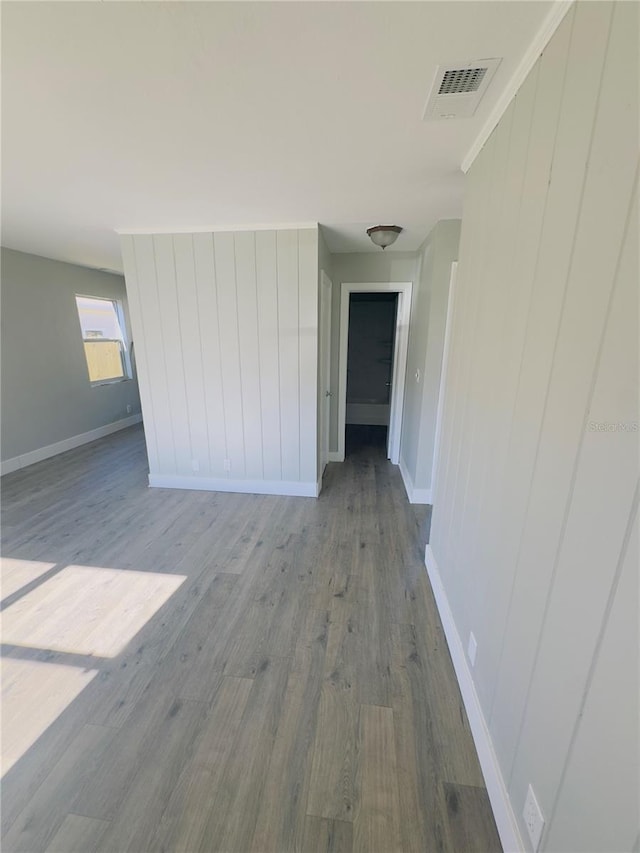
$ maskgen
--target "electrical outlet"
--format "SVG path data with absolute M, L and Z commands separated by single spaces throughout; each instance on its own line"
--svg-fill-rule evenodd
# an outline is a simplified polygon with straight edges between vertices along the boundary
M 533 849 L 534 853 L 538 850 L 545 823 L 541 809 L 538 803 L 531 785 L 528 785 L 527 794 L 523 811 L 523 816 Z
M 225 459 L 223 463 L 224 470 L 228 472 L 231 470 L 231 462 L 229 459 Z
M 470 632 L 469 640 L 468 645 L 468 656 L 472 667 L 474 667 L 476 658 L 477 648 L 477 642 L 473 632 Z
M 192 459 L 191 464 L 191 465 L 193 472 L 198 472 L 199 470 L 199 461 L 196 459 Z
M 131 404 L 127 404 L 126 408 L 126 412 L 129 414 L 131 414 L 132 410 L 132 406 Z

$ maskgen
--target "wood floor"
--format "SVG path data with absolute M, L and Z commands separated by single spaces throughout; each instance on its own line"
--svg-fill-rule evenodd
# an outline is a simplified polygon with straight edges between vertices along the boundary
M 407 503 L 398 470 L 386 461 L 380 443 L 366 449 L 354 436 L 345 463 L 328 465 L 321 498 L 313 499 L 147 489 L 143 432 L 137 427 L 3 477 L 4 625 L 3 745 L 8 767 L 2 786 L 3 850 L 65 853 L 103 851 L 222 851 L 226 853 L 348 851 L 367 853 L 500 851 L 498 837 L 423 562 L 427 512 Z

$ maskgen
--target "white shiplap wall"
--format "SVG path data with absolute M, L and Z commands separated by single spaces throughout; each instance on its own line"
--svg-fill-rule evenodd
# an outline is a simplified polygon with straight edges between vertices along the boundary
M 308 495 L 316 495 L 317 272 L 318 242 L 317 229 L 121 236 L 149 459 L 151 485 L 171 487 Z
M 638 582 L 637 559 L 638 408 L 638 233 L 637 210 L 638 124 L 638 4 L 577 3 L 568 14 L 470 170 L 464 213 L 456 305 L 428 565 L 439 573 L 463 649 L 472 630 L 479 645 L 472 680 L 522 837 L 528 842 L 521 814 L 528 784 L 532 784 L 547 820 L 541 851 L 630 851 L 638 833 Z M 602 432 L 593 424 L 612 424 Z

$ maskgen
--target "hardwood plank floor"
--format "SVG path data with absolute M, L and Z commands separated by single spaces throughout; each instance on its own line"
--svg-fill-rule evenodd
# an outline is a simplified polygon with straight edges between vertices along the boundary
M 387 462 L 379 430 L 359 429 L 348 437 L 346 462 L 327 466 L 322 495 L 314 499 L 148 489 L 143 431 L 137 426 L 2 478 L 3 632 L 3 702 L 12 712 L 3 718 L 2 746 L 10 766 L 2 782 L 2 850 L 27 852 L 194 853 L 350 853 L 500 851 L 500 844 L 423 561 L 429 516 L 427 508 L 408 505 L 398 470 Z

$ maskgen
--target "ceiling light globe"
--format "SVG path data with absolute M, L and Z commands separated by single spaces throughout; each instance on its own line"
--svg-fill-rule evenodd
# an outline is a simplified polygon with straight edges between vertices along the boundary
M 367 229 L 367 233 L 374 244 L 384 249 L 395 242 L 402 229 L 401 227 L 394 225 L 379 225 Z

